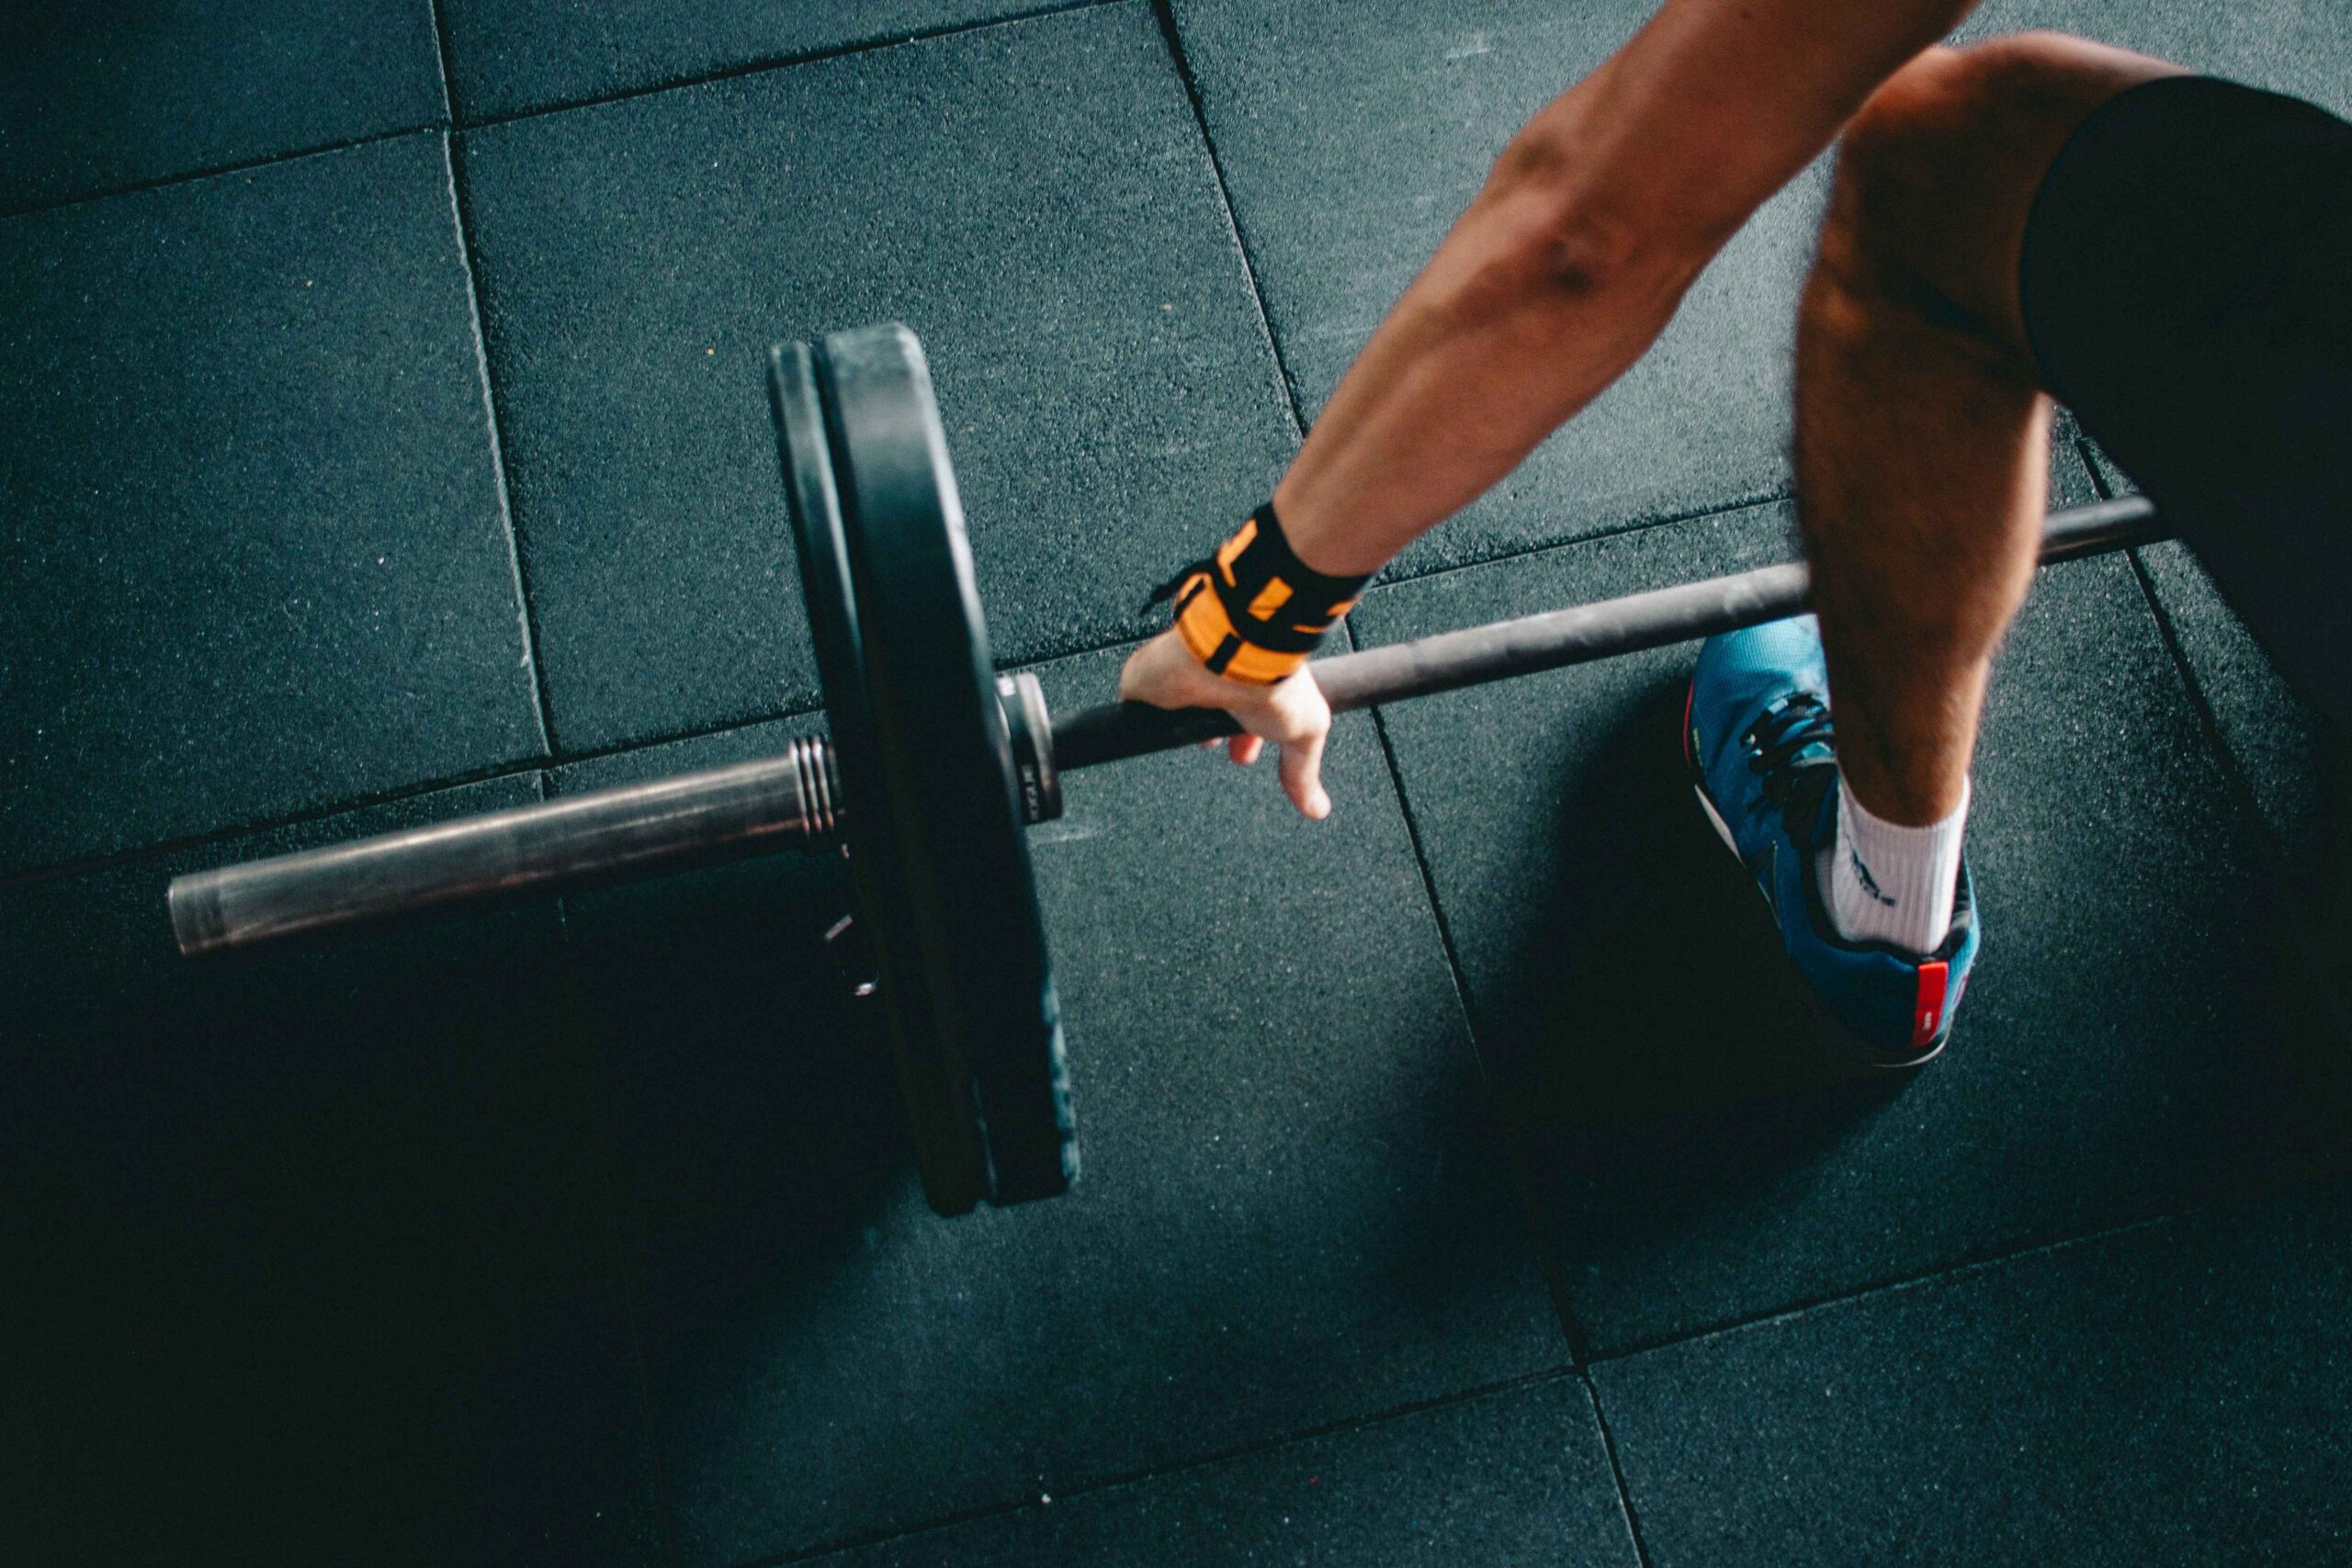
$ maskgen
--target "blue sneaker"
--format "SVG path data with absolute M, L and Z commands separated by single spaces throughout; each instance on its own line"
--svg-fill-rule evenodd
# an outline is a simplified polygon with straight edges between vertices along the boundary
M 1868 1066 L 1903 1069 L 1923 1064 L 1942 1049 L 1980 942 L 1970 875 L 1962 861 L 1950 933 L 1935 953 L 1921 958 L 1883 944 L 1849 942 L 1837 934 L 1817 886 L 1816 852 L 1834 840 L 1838 795 L 1825 659 L 1815 617 L 1805 615 L 1709 638 L 1698 658 L 1686 708 L 1685 751 L 1701 804 L 1719 833 L 1755 876 L 1833 1045 Z

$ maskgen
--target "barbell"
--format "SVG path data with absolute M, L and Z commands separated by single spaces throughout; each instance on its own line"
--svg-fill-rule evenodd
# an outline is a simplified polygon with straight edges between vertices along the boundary
M 798 847 L 847 853 L 928 1202 L 944 1215 L 1064 1192 L 1079 1169 L 1058 1002 L 1023 829 L 1060 815 L 1062 773 L 1237 733 L 1228 713 L 1121 703 L 1052 716 L 1034 675 L 996 673 L 978 597 L 958 493 L 922 348 L 906 327 L 881 324 L 770 350 L 769 389 L 830 739 L 796 739 L 781 755 L 185 875 L 169 885 L 169 915 L 183 954 L 218 953 L 404 915 L 570 890 Z M 1312 671 L 1334 711 L 1347 711 L 1680 642 L 1799 613 L 1809 601 L 1806 567 L 1793 562 L 1315 660 Z M 2099 553 L 2165 536 L 2154 508 L 2136 497 L 2053 513 L 2045 525 L 2044 561 Z

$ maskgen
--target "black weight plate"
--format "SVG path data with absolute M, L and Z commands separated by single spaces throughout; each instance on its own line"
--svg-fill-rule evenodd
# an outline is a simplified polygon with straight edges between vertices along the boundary
M 956 486 L 922 347 L 907 328 L 888 324 L 828 336 L 816 361 L 842 509 L 872 716 L 942 1055 L 964 1070 L 988 1156 L 989 1201 L 1005 1205 L 1066 1191 L 1078 1168 L 1058 1007 L 1026 844 L 1015 761 L 999 702 Z
M 770 348 L 770 390 L 811 634 L 846 809 L 843 827 L 867 939 L 876 964 L 877 998 L 891 1038 L 927 1201 L 941 1214 L 966 1213 L 988 1192 L 987 1159 L 966 1076 L 952 1066 L 936 1037 L 925 964 L 888 811 L 859 809 L 859 803 L 888 799 L 888 786 L 874 727 L 839 500 L 811 351 L 802 343 Z
M 906 328 L 886 325 L 830 336 L 811 356 L 851 586 L 843 596 L 863 680 L 843 679 L 855 693 L 878 790 L 844 780 L 854 860 L 871 851 L 881 860 L 875 880 L 890 882 L 888 928 L 876 934 L 899 953 L 882 975 L 885 988 L 911 979 L 912 998 L 889 1015 L 912 1077 L 944 1073 L 947 1093 L 977 1127 L 982 1153 L 981 1195 L 999 1204 L 1054 1195 L 1068 1189 L 1077 1168 L 1058 1010 L 1024 837 L 1015 762 L 999 700 L 955 481 L 921 346 Z M 860 829 L 861 812 L 888 821 Z

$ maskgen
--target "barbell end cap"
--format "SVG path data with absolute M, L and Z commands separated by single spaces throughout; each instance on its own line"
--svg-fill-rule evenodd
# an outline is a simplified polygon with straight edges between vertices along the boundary
M 167 886 L 167 905 L 175 945 L 182 957 L 194 958 L 217 953 L 230 945 L 218 880 L 212 874 L 192 874 L 175 877 Z

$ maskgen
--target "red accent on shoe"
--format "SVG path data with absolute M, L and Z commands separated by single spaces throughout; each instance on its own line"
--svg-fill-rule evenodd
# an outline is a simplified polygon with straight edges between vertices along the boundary
M 1691 720 L 1695 701 L 1695 672 L 1686 689 L 1686 699 L 1681 733 L 1682 747 L 1687 767 L 1695 772 L 1696 766 Z
M 1947 994 L 1948 966 L 1944 961 L 1935 961 L 1920 964 L 1914 1012 L 1914 1027 L 1910 1043 L 1914 1049 L 1927 1045 L 1934 1040 L 1941 1025 Z

